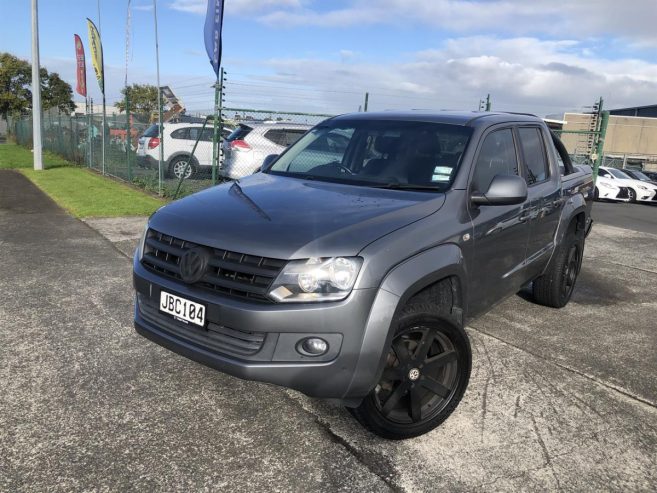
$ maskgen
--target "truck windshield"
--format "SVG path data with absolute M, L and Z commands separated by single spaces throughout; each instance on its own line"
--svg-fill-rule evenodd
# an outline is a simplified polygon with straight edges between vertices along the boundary
M 307 179 L 347 183 L 356 185 L 398 189 L 415 189 L 425 191 L 446 191 L 451 185 L 472 132 L 472 128 L 454 125 L 425 122 L 385 120 L 357 120 L 349 121 L 339 120 L 326 122 L 314 128 L 283 154 L 264 172 Z

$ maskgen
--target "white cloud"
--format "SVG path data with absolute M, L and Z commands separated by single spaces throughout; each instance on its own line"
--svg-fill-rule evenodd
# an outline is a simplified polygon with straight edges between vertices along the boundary
M 356 64 L 340 60 L 323 60 L 307 58 L 272 59 L 260 63 L 272 70 L 273 75 L 260 77 L 257 82 L 261 84 L 271 83 L 271 89 L 229 88 L 226 96 L 229 103 L 233 97 L 243 102 L 251 94 L 269 92 L 268 100 L 273 107 L 308 111 L 313 110 L 335 112 L 354 111 L 362 101 L 365 91 L 370 92 L 370 108 L 375 109 L 475 109 L 480 98 L 491 92 L 494 109 L 533 112 L 540 114 L 554 113 L 591 104 L 600 96 L 605 97 L 608 108 L 653 103 L 657 93 L 657 65 L 634 59 L 609 60 L 592 58 L 583 53 L 579 43 L 571 40 L 544 41 L 534 38 L 499 39 L 492 37 L 475 36 L 450 39 L 439 49 L 422 51 L 403 57 L 404 63 L 369 63 L 361 59 Z M 294 89 L 280 90 L 282 84 L 302 88 L 296 100 L 293 95 Z
M 345 7 L 323 10 L 312 7 L 319 5 L 318 0 L 302 9 L 289 7 L 301 7 L 284 2 L 278 10 L 259 16 L 259 21 L 275 26 L 304 26 L 343 27 L 364 25 L 413 23 L 436 27 L 456 33 L 491 32 L 535 35 L 540 33 L 558 37 L 573 37 L 614 35 L 637 41 L 644 46 L 657 46 L 657 31 L 654 25 L 657 14 L 657 3 L 653 0 L 636 0 L 621 2 L 614 0 L 581 0 L 566 2 L 557 2 L 553 0 L 434 0 L 422 2 L 412 2 L 408 0 L 350 0 Z

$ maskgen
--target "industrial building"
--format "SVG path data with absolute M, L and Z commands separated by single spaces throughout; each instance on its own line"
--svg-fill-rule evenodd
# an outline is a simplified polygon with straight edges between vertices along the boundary
M 622 167 L 634 167 L 651 171 L 657 171 L 657 105 L 613 109 L 609 111 L 609 118 L 603 150 L 604 164 Z M 598 116 L 596 113 L 564 113 L 562 139 L 569 153 L 580 156 L 591 156 L 595 151 L 595 135 L 591 133 L 566 133 L 570 131 L 588 132 L 596 129 Z

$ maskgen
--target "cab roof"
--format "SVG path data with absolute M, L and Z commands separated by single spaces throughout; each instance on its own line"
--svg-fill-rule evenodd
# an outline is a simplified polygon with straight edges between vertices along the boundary
M 516 122 L 543 122 L 543 120 L 535 115 L 524 113 L 490 112 L 466 111 L 384 111 L 382 112 L 365 112 L 345 114 L 332 118 L 333 121 L 348 120 L 367 120 L 412 121 L 438 123 L 467 126 L 476 126 L 480 124 L 492 125 L 497 123 Z

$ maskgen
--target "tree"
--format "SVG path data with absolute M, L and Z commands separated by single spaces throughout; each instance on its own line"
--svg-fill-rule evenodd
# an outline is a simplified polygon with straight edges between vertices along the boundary
M 60 78 L 58 74 L 54 72 L 49 74 L 45 69 L 41 69 L 40 75 L 42 90 L 42 104 L 45 111 L 52 108 L 58 108 L 60 112 L 71 113 L 75 111 L 76 106 L 72 99 L 72 90 L 71 86 Z
M 0 114 L 5 120 L 8 114 L 25 112 L 31 108 L 31 91 L 29 88 L 31 85 L 31 66 L 27 61 L 18 59 L 18 58 L 8 53 L 0 53 Z
M 31 64 L 8 53 L 0 53 L 0 114 L 5 120 L 9 114 L 29 112 L 32 108 L 31 73 Z M 42 101 L 42 106 L 44 110 L 56 108 L 63 112 L 71 112 L 75 110 L 75 104 L 72 99 L 72 89 L 70 85 L 61 79 L 57 73 L 50 73 L 44 68 L 40 68 L 40 78 Z
M 115 103 L 120 112 L 124 112 L 126 108 L 126 96 L 129 96 L 130 110 L 133 113 L 141 113 L 150 115 L 154 111 L 158 110 L 158 91 L 156 86 L 148 84 L 133 84 L 122 89 L 121 92 L 123 99 Z

